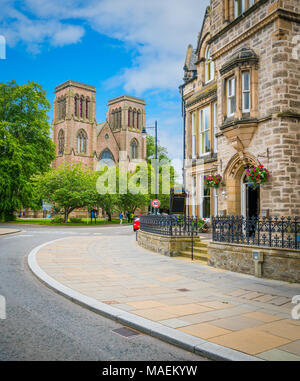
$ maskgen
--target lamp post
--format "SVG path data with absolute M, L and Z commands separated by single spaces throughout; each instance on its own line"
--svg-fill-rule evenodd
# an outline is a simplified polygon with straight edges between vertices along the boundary
M 158 183 L 158 174 L 157 170 L 158 168 L 157 161 L 158 157 L 157 136 L 157 121 L 155 121 L 155 126 L 149 127 L 147 127 L 148 129 L 155 129 L 155 199 L 157 199 L 158 195 L 158 187 L 157 189 Z M 146 127 L 144 127 L 143 126 L 142 133 L 143 135 L 147 135 L 147 134 Z M 157 208 L 155 208 L 155 213 L 157 216 Z

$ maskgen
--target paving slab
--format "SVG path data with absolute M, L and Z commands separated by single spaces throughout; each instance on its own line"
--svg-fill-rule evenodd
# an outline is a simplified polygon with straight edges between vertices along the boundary
M 300 295 L 300 286 L 279 281 L 274 281 L 212 268 L 193 261 L 166 257 L 146 250 L 138 246 L 133 235 L 118 234 L 117 229 L 113 240 L 108 236 L 74 236 L 53 241 L 34 249 L 28 259 L 30 268 L 40 279 L 58 292 L 94 311 L 116 320 L 124 324 L 192 351 L 214 359 L 241 360 L 262 360 L 279 359 L 282 351 L 286 357 L 295 358 L 300 356 L 300 321 L 292 320 L 289 314 L 292 307 L 289 303 L 294 295 Z

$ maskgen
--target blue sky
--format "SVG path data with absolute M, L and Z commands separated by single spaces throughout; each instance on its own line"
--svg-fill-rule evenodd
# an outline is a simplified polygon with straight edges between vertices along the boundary
M 93 85 L 97 87 L 97 123 L 104 121 L 109 99 L 124 94 L 142 97 L 146 102 L 147 125 L 151 126 L 158 119 L 159 139 L 162 145 L 166 146 L 172 158 L 180 158 L 182 154 L 182 124 L 180 98 L 178 87 L 182 83 L 183 67 L 187 45 L 191 43 L 195 46 L 205 10 L 210 0 L 63 0 L 26 0 L 20 1 L 0 0 L 0 35 L 4 36 L 7 43 L 6 60 L 0 60 L 0 82 L 6 82 L 14 79 L 19 83 L 24 83 L 30 80 L 40 83 L 46 91 L 49 101 L 53 103 L 55 86 L 69 79 Z M 49 115 L 52 122 L 52 109 Z

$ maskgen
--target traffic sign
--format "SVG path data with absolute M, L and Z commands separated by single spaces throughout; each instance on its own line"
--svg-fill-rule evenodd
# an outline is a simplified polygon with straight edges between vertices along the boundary
M 155 208 L 159 208 L 160 204 L 161 204 L 159 200 L 157 199 L 156 199 L 152 201 L 152 207 Z

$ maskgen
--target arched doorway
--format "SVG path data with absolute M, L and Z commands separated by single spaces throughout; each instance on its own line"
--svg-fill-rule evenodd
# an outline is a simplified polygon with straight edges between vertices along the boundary
M 241 179 L 241 215 L 245 217 L 255 217 L 259 216 L 260 208 L 260 188 L 253 189 L 253 187 L 249 186 L 246 174 L 246 172 L 245 171 Z
M 255 157 L 246 152 L 242 158 L 239 154 L 234 155 L 228 164 L 224 173 L 224 177 L 226 189 L 226 196 L 221 201 L 221 208 L 226 209 L 227 215 L 233 215 L 237 216 L 241 215 L 245 216 L 258 216 L 259 212 L 259 190 L 254 190 L 249 187 L 246 180 L 246 169 L 259 164 Z

